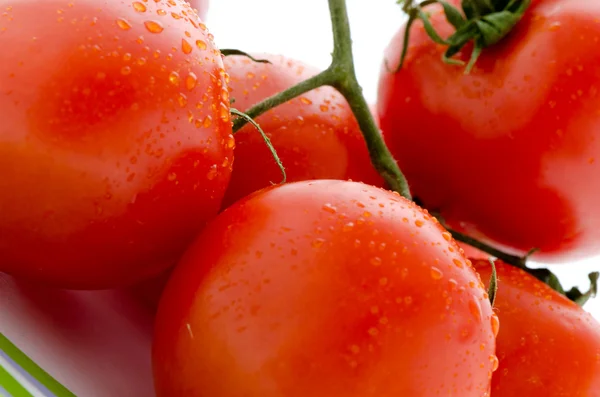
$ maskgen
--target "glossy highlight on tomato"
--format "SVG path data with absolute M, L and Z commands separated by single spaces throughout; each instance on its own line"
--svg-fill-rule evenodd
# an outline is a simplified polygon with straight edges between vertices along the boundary
M 499 288 L 495 304 L 495 309 L 502 325 L 497 338 L 497 355 L 499 359 L 499 366 L 492 379 L 491 397 L 533 396 L 556 397 L 600 397 L 600 325 L 592 316 L 577 305 L 522 270 L 496 260 L 496 266 Z M 473 264 L 484 280 L 489 280 L 491 275 L 491 266 L 488 260 L 474 260 Z
M 225 189 L 230 177 L 234 143 L 229 113 L 229 104 L 221 55 L 212 42 L 212 36 L 185 1 L 116 2 L 47 0 L 42 2 L 0 1 L 0 45 L 6 54 L 0 68 L 0 270 L 20 278 L 66 288 L 104 288 L 120 286 L 157 274 L 174 263 L 202 226 L 218 212 Z
M 600 40 L 600 3 L 593 1 L 539 0 L 534 2 L 509 35 L 496 45 L 486 48 L 470 73 L 464 74 L 464 66 L 445 64 L 441 59 L 444 48 L 432 42 L 420 22 L 413 25 L 406 63 L 397 74 L 383 67 L 379 87 L 378 108 L 387 143 L 409 180 L 413 192 L 429 210 L 440 212 L 449 225 L 472 236 L 490 242 L 511 253 L 522 255 L 533 249 L 540 249 L 533 258 L 554 262 L 583 258 L 599 253 L 600 227 L 600 184 L 597 177 L 600 173 L 599 86 Z M 391 70 L 398 64 L 404 32 L 402 28 L 390 43 L 385 57 Z M 439 10 L 431 16 L 432 23 L 443 38 L 453 32 Z M 456 56 L 466 62 L 471 55 L 468 48 Z
M 269 137 L 286 170 L 287 180 L 291 182 L 314 179 L 350 179 L 382 187 L 383 181 L 372 166 L 367 148 L 355 118 L 343 96 L 330 87 L 320 87 L 275 108 L 255 119 Z M 231 98 L 235 100 L 232 107 L 244 111 L 264 99 L 305 80 L 320 72 L 316 68 L 281 55 L 262 54 L 253 54 L 254 58 L 268 60 L 272 63 L 257 63 L 244 56 L 229 56 L 223 61 L 230 78 L 229 86 Z M 262 137 L 252 125 L 245 125 L 236 135 L 235 163 L 231 180 L 224 201 L 224 206 L 228 206 L 239 199 L 255 191 L 281 181 L 282 175 Z
M 157 396 L 282 397 L 364 397 L 401 396 L 430 397 L 443 395 L 481 397 L 487 394 L 496 360 L 494 354 L 497 323 L 481 280 L 450 236 L 437 221 L 414 204 L 388 191 L 356 182 L 325 180 L 297 182 L 271 187 L 242 199 L 219 215 L 198 238 L 175 269 L 163 295 L 156 320 L 153 363 Z
M 208 0 L 189 0 L 189 2 L 192 8 L 197 11 L 198 16 L 203 20 L 205 20 L 208 12 L 210 1 Z

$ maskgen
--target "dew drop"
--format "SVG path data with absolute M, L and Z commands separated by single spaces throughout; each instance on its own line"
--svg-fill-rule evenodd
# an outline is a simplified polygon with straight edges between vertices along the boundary
M 119 28 L 120 28 L 123 30 L 127 30 L 131 29 L 131 24 L 126 20 L 122 18 L 118 18 L 116 22 Z
M 305 97 L 301 97 L 300 100 L 302 103 L 308 105 L 312 104 L 312 101 L 309 99 Z
M 492 372 L 494 372 L 498 369 L 499 365 L 499 361 L 497 356 L 494 354 L 493 354 L 489 357 L 491 364 L 492 362 Z
M 212 117 L 209 115 L 207 115 L 204 119 L 202 123 L 203 127 L 206 128 L 210 127 L 212 123 Z
M 144 25 L 149 32 L 157 34 L 163 32 L 164 28 L 160 22 L 149 20 L 151 21 L 146 21 L 145 20 Z
M 197 40 L 196 43 L 197 48 L 199 48 L 201 50 L 206 50 L 207 48 L 207 43 L 201 40 Z
M 439 269 L 436 267 L 431 267 L 430 272 L 431 277 L 435 280 L 439 280 L 443 278 L 443 272 Z
M 179 93 L 178 99 L 177 99 L 179 106 L 183 108 L 184 107 L 187 105 L 187 96 L 184 94 L 183 93 Z
M 325 240 L 321 238 L 318 238 L 314 240 L 313 241 L 311 244 L 313 248 L 319 248 L 324 244 Z
M 163 16 L 167 14 L 167 12 L 166 11 L 162 9 L 158 9 L 157 12 L 158 15 Z
M 190 44 L 186 39 L 182 39 L 182 50 L 184 54 L 189 54 L 192 52 L 193 48 Z
M 186 78 L 185 84 L 187 89 L 192 92 L 195 88 L 197 84 L 197 76 L 192 72 L 190 72 Z
M 444 240 L 449 241 L 451 241 L 452 236 L 451 235 L 449 232 L 443 232 L 442 235 L 444 239 Z
M 129 66 L 125 66 L 121 68 L 121 74 L 124 75 L 129 75 L 131 72 L 131 68 Z
M 491 324 L 492 330 L 494 337 L 497 337 L 498 333 L 499 333 L 500 323 L 498 316 L 494 313 L 491 317 Z
M 476 322 L 480 322 L 482 314 L 481 309 L 481 307 L 478 301 L 474 300 L 470 300 L 468 305 L 469 309 L 470 312 Z
M 348 232 L 354 229 L 354 224 L 353 222 L 349 222 L 345 224 L 342 229 L 344 232 Z
M 382 262 L 381 258 L 377 257 L 374 257 L 370 259 L 370 264 L 374 266 L 380 266 Z
M 222 102 L 221 102 L 219 110 L 219 115 L 222 121 L 223 120 L 225 122 L 229 122 L 230 120 L 230 112 L 226 105 Z
M 217 165 L 215 164 L 211 166 L 209 171 L 207 174 L 207 179 L 210 180 L 214 180 L 218 174 Z
M 169 80 L 172 84 L 177 85 L 179 85 L 180 77 L 178 73 L 174 71 L 172 71 L 169 75 Z
M 322 208 L 323 210 L 332 214 L 335 214 L 337 210 L 336 207 L 329 203 L 326 203 Z
M 424 224 L 425 223 L 421 220 L 417 220 L 416 219 L 415 224 L 418 227 L 422 227 Z
M 148 9 L 147 8 L 143 3 L 137 1 L 132 3 L 134 9 L 138 12 L 144 12 Z
M 463 262 L 458 259 L 453 259 L 453 263 L 458 267 L 461 268 L 465 267 L 464 266 Z

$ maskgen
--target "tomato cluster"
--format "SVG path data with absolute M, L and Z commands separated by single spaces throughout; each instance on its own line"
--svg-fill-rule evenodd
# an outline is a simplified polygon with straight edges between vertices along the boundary
M 428 7 L 427 14 L 405 2 L 411 21 L 392 39 L 382 67 L 378 101 L 368 121 L 357 119 L 345 87 L 317 86 L 255 117 L 267 140 L 249 123 L 234 133 L 231 107 L 243 111 L 322 72 L 297 60 L 274 54 L 222 55 L 204 21 L 209 1 L 159 0 L 132 1 L 58 0 L 1 2 L 0 41 L 7 54 L 0 65 L 0 270 L 18 278 L 57 288 L 82 289 L 129 288 L 157 311 L 153 351 L 154 379 L 157 396 L 278 397 L 313 396 L 408 396 L 421 397 L 600 396 L 600 324 L 579 306 L 520 266 L 487 259 L 484 253 L 459 246 L 447 226 L 516 256 L 536 249 L 536 258 L 555 262 L 599 254 L 600 222 L 595 205 L 600 195 L 597 129 L 600 5 L 582 0 L 538 0 L 517 9 L 514 2 L 498 1 L 488 13 L 502 9 L 506 18 L 524 10 L 509 32 L 491 44 L 473 23 L 474 39 L 442 60 L 447 42 L 430 36 L 450 37 L 476 17 L 480 24 L 493 22 L 480 16 L 484 1 L 465 1 L 460 18 L 448 10 L 459 1 Z M 363 125 L 376 119 L 383 133 L 372 138 L 384 141 L 408 180 L 418 204 L 392 191 L 372 163 L 379 154 L 365 141 Z M 274 148 L 285 169 L 286 183 L 276 184 L 283 177 L 268 145 Z M 467 73 L 464 66 L 483 43 L 486 47 Z

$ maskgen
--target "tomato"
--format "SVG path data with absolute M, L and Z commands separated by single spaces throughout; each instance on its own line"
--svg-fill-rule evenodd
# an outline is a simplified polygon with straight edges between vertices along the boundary
M 231 172 L 234 146 L 222 60 L 209 33 L 184 1 L 115 2 L 47 0 L 40 2 L 0 1 L 0 45 L 9 56 L 0 65 L 0 203 L 0 270 L 21 278 L 67 288 L 106 288 L 124 285 L 158 273 L 175 262 L 203 225 L 218 212 Z
M 288 181 L 297 181 L 313 179 L 350 179 L 376 185 L 384 183 L 371 164 L 367 148 L 355 118 L 343 96 L 330 87 L 321 87 L 273 109 L 256 119 L 270 139 L 285 167 Z M 272 63 L 257 63 L 244 56 L 228 56 L 225 60 L 225 67 L 230 77 L 231 96 L 235 101 L 232 106 L 243 111 L 264 99 L 288 88 L 318 73 L 317 69 L 294 60 L 270 54 L 253 54 L 254 58 L 267 59 Z M 282 175 L 262 137 L 250 124 L 236 133 L 235 163 L 231 181 L 224 200 L 224 206 L 228 206 L 239 199 L 255 191 L 281 181 Z
M 391 192 L 357 182 L 323 180 L 291 183 L 268 188 L 241 200 L 220 214 L 195 241 L 175 270 L 160 301 L 152 355 L 157 396 L 281 397 L 312 396 L 406 396 L 423 397 L 447 395 L 482 397 L 488 390 L 494 362 L 496 320 L 480 280 L 453 240 L 434 219 L 412 203 Z
M 378 108 L 387 143 L 407 176 L 414 194 L 431 210 L 440 211 L 449 225 L 520 256 L 535 248 L 540 250 L 534 257 L 552 262 L 579 258 L 599 253 L 600 215 L 597 204 L 600 197 L 600 187 L 597 176 L 600 172 L 600 131 L 598 121 L 600 76 L 597 72 L 600 61 L 600 51 L 595 38 L 600 37 L 600 3 L 587 1 L 540 0 L 534 2 L 514 30 L 497 45 L 485 49 L 470 74 L 464 74 L 464 66 L 448 65 L 440 60 L 444 48 L 430 41 L 420 23 L 413 25 L 406 62 L 400 72 L 394 73 L 383 68 L 379 85 Z M 392 69 L 397 65 L 402 47 L 403 28 L 390 43 L 386 55 Z M 443 38 L 453 31 L 439 11 L 432 14 L 432 23 Z M 457 58 L 467 61 L 471 54 L 467 48 Z
M 499 290 L 496 299 L 495 308 L 502 324 L 497 339 L 497 354 L 499 358 L 499 368 L 493 375 L 491 396 L 498 397 L 530 396 L 565 397 L 600 397 L 600 324 L 587 312 L 543 283 L 521 270 L 496 260 Z M 474 265 L 484 280 L 490 280 L 491 268 L 488 260 L 475 260 Z
M 482 251 L 467 244 L 459 243 L 457 243 L 462 250 L 463 250 L 463 254 L 467 257 L 471 259 L 488 259 L 492 256 Z
M 209 0 L 189 0 L 189 2 L 193 9 L 195 9 L 202 20 L 205 20 L 206 18 L 209 6 Z

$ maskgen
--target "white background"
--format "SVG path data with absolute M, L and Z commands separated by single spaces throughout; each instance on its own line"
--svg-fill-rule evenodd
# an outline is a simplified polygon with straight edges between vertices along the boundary
M 329 18 L 328 2 L 324 0 L 211 0 L 207 21 L 209 28 L 214 34 L 217 45 L 222 48 L 236 48 L 249 52 L 268 52 L 286 55 L 324 69 L 329 65 L 332 46 L 331 24 Z M 372 103 L 376 103 L 379 72 L 383 57 L 383 52 L 392 37 L 400 28 L 404 18 L 399 5 L 395 4 L 395 0 L 347 0 L 353 39 L 356 71 L 367 100 Z M 567 264 L 550 267 L 560 278 L 566 288 L 579 284 L 583 290 L 587 290 L 588 284 L 587 273 L 600 269 L 600 257 L 574 264 Z M 592 312 L 596 318 L 600 319 L 600 297 L 586 305 L 586 310 Z

